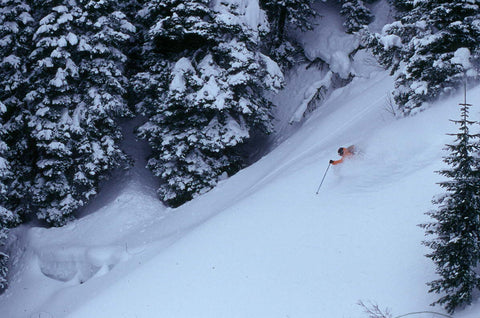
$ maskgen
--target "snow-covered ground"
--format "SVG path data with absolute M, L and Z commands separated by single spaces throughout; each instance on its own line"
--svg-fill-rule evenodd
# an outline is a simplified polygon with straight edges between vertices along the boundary
M 428 309 L 435 296 L 427 293 L 426 282 L 435 278 L 433 264 L 423 256 L 426 251 L 422 245 L 423 231 L 415 225 L 427 220 L 423 213 L 431 208 L 430 198 L 440 190 L 436 184 L 441 178 L 433 172 L 442 167 L 442 148 L 451 138 L 444 133 L 456 131 L 448 119 L 458 119 L 457 107 L 460 97 L 452 98 L 413 118 L 395 120 L 386 110 L 386 94 L 392 82 L 385 74 L 379 73 L 368 80 L 362 79 L 332 96 L 295 134 L 254 165 L 223 182 L 213 191 L 175 210 L 165 209 L 141 182 L 142 178 L 133 178 L 120 185 L 118 196 L 93 213 L 65 227 L 56 229 L 31 228 L 22 243 L 24 248 L 9 289 L 0 299 L 3 317 L 318 317 L 364 317 L 358 300 L 373 301 L 390 308 L 396 314 Z M 314 193 L 330 159 L 335 157 L 337 146 L 355 144 L 362 148 L 362 155 L 330 170 L 318 195 Z M 470 92 L 471 101 L 480 99 L 480 88 Z
M 10 288 L 0 298 L 0 316 L 7 318 L 72 318 L 243 317 L 275 318 L 284 317 L 367 317 L 358 301 L 378 303 L 382 308 L 389 307 L 394 316 L 424 310 L 442 310 L 428 306 L 438 297 L 428 293 L 425 283 L 435 278 L 434 265 L 423 255 L 428 251 L 421 244 L 425 233 L 416 225 L 428 220 L 424 213 L 432 208 L 431 198 L 442 191 L 436 183 L 442 179 L 435 171 L 445 166 L 442 160 L 444 144 L 452 140 L 446 134 L 458 130 L 449 120 L 459 118 L 458 103 L 462 101 L 461 95 L 442 101 L 415 117 L 397 120 L 389 112 L 388 93 L 392 88 L 392 78 L 372 65 L 338 62 L 342 70 L 355 69 L 357 76 L 348 86 L 337 90 L 301 124 L 289 129 L 288 122 L 304 102 L 306 86 L 322 79 L 325 74 L 308 76 L 312 70 L 301 66 L 289 76 L 290 80 L 279 99 L 278 125 L 284 133 L 281 143 L 270 153 L 250 167 L 223 181 L 212 191 L 176 209 L 167 209 L 156 199 L 153 182 L 139 163 L 126 177 L 115 179 L 99 198 L 89 206 L 83 217 L 65 227 L 50 229 L 22 227 L 16 230 L 18 238 Z M 362 151 L 359 155 L 341 165 L 329 168 L 322 188 L 315 194 L 330 159 L 337 159 L 336 148 L 355 144 Z M 455 316 L 463 318 L 479 317 L 480 305 L 476 304 Z M 480 87 L 469 91 L 469 102 L 480 101 Z M 472 111 L 472 119 L 479 120 L 479 111 Z M 357 56 L 369 58 L 364 52 Z M 425 318 L 433 314 L 416 315 Z

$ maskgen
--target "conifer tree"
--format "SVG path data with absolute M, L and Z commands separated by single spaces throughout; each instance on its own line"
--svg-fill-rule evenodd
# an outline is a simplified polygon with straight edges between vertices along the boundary
M 313 19 L 317 14 L 313 7 L 313 0 L 284 0 L 280 1 L 268 0 L 260 0 L 261 7 L 265 10 L 270 27 L 270 31 L 263 35 L 263 41 L 262 50 L 280 64 L 283 69 L 287 69 L 293 66 L 297 61 L 297 56 L 302 53 L 302 48 L 291 35 L 291 31 L 298 29 L 302 31 L 313 30 Z
M 270 116 L 271 103 L 262 95 L 265 90 L 278 88 L 283 77 L 276 64 L 266 56 L 258 52 L 258 30 L 242 20 L 242 8 L 232 4 L 220 2 L 213 8 L 209 7 L 209 1 L 202 0 L 178 1 L 151 2 L 140 12 L 146 21 L 154 21 L 149 29 L 145 49 L 147 72 L 138 73 L 135 88 L 142 101 L 137 107 L 148 118 L 147 122 L 138 129 L 140 137 L 148 140 L 153 150 L 147 166 L 166 182 L 159 189 L 160 198 L 171 206 L 177 206 L 212 188 L 222 176 L 234 174 L 243 165 L 244 159 L 239 155 L 238 148 L 256 132 L 268 133 L 271 129 Z
M 79 0 L 83 13 L 82 18 L 76 23 L 80 33 L 78 47 L 78 54 L 82 57 L 78 64 L 80 81 L 79 88 L 82 109 L 76 111 L 82 112 L 79 124 L 85 132 L 83 139 L 79 141 L 80 145 L 89 145 L 80 149 L 77 172 L 75 176 L 78 183 L 81 178 L 84 187 L 96 190 L 99 181 L 103 179 L 115 168 L 129 166 L 129 160 L 126 155 L 120 148 L 120 142 L 123 138 L 119 123 L 120 118 L 128 117 L 132 115 L 127 102 L 127 95 L 130 84 L 126 74 L 127 51 L 136 29 L 128 19 L 125 13 L 120 10 L 122 1 L 116 0 Z
M 478 21 L 480 10 L 480 2 L 467 0 L 455 1 L 442 0 L 438 1 L 429 0 L 421 1 L 408 0 L 402 3 L 401 1 L 394 2 L 399 9 L 400 19 L 385 27 L 384 32 L 375 43 L 382 44 L 387 49 L 382 51 L 381 47 L 377 45 L 377 51 L 387 66 L 394 66 L 396 73 L 394 100 L 404 115 L 413 114 L 422 109 L 432 100 L 456 90 L 462 82 L 465 72 L 468 78 L 474 78 L 478 77 L 480 25 Z M 469 49 L 472 66 L 468 72 L 465 63 L 458 63 L 457 50 L 464 48 Z M 394 36 L 398 36 L 402 43 L 393 47 L 384 45 Z M 399 61 L 388 60 L 387 56 L 399 58 Z M 401 63 L 405 65 L 401 69 L 397 68 Z
M 362 0 L 342 0 L 342 7 L 340 12 L 345 18 L 344 26 L 347 33 L 352 33 L 356 32 L 360 30 L 365 26 L 369 24 L 373 21 L 373 15 L 369 9 L 365 6 Z
M 31 129 L 32 143 L 35 148 L 34 172 L 31 191 L 38 217 L 54 225 L 61 225 L 70 220 L 77 209 L 87 203 L 90 198 L 97 193 L 99 182 L 108 176 L 113 169 L 126 164 L 127 158 L 118 145 L 122 136 L 116 119 L 129 113 L 125 100 L 127 82 L 122 65 L 127 59 L 121 48 L 129 39 L 134 30 L 122 12 L 117 11 L 118 3 L 112 0 L 100 1 L 35 1 L 35 11 L 39 26 L 34 35 L 35 49 L 30 56 L 29 64 L 30 70 L 30 90 L 25 99 L 30 113 L 28 124 Z
M 6 207 L 6 202 L 7 184 L 8 180 L 12 177 L 11 167 L 8 161 L 8 154 L 9 149 L 7 145 L 4 141 L 6 131 L 5 131 L 3 123 L 3 115 L 6 111 L 6 107 L 0 102 L 0 210 L 6 210 L 5 205 Z
M 4 131 L 3 126 L 0 120 L 0 247 L 2 246 L 5 239 L 7 239 L 7 225 L 8 221 L 13 214 L 5 208 L 7 189 L 7 183 L 9 178 L 11 178 L 11 173 L 9 165 L 5 157 L 8 149 L 6 144 L 3 140 Z M 8 259 L 8 255 L 6 253 L 0 252 L 0 290 L 6 287 L 7 281 L 6 277 L 8 270 L 7 263 Z M 2 118 L 1 115 L 6 111 L 6 107 L 0 103 L 0 119 Z
M 8 228 L 17 224 L 18 218 L 7 208 L 8 204 L 8 195 L 9 191 L 7 187 L 11 184 L 11 180 L 13 177 L 11 166 L 7 159 L 9 150 L 7 144 L 3 141 L 6 134 L 3 123 L 3 116 L 6 111 L 6 107 L 0 102 L 0 248 L 4 245 L 5 241 L 8 237 Z M 9 256 L 0 250 L 0 290 L 6 288 L 7 284 L 8 260 Z
M 1 141 L 4 145 L 4 149 L 8 148 L 8 152 L 0 151 L 4 155 L 4 159 L 9 162 L 10 176 L 8 187 L 3 188 L 2 198 L 4 207 L 8 206 L 8 210 L 18 216 L 25 214 L 29 205 L 27 176 L 31 170 L 30 152 L 27 148 L 27 130 L 25 118 L 26 117 L 25 106 L 22 100 L 26 93 L 28 88 L 26 63 L 28 56 L 32 50 L 31 43 L 33 32 L 34 20 L 31 15 L 31 9 L 27 2 L 22 0 L 1 0 L 0 5 L 0 57 L 0 102 L 3 108 L 0 115 L 3 123 L 0 123 L 2 136 Z
M 0 205 L 0 291 L 8 287 L 8 282 L 7 277 L 9 266 L 8 268 L 9 255 L 4 251 L 2 251 L 2 248 L 5 244 L 8 237 L 8 229 L 18 224 L 18 220 L 11 211 L 6 209 Z M 1 192 L 0 196 L 2 196 Z
M 449 179 L 438 184 L 447 192 L 432 202 L 438 206 L 436 210 L 426 213 L 435 221 L 422 225 L 428 235 L 435 236 L 432 240 L 423 243 L 433 250 L 427 257 L 431 258 L 436 265 L 436 270 L 440 278 L 429 283 L 430 291 L 444 295 L 433 304 L 444 305 L 448 312 L 453 313 L 458 307 L 470 304 L 472 300 L 472 293 L 480 288 L 480 276 L 477 270 L 480 263 L 480 160 L 478 156 L 480 148 L 478 141 L 480 134 L 470 134 L 470 127 L 477 122 L 468 120 L 469 110 L 469 104 L 463 103 L 461 109 L 461 119 L 452 121 L 460 126 L 458 133 L 450 135 L 455 136 L 455 143 L 446 146 L 450 154 L 443 159 L 451 168 L 437 172 Z
M 312 0 L 283 0 L 279 1 L 271 0 L 260 0 L 262 7 L 266 10 L 271 27 L 271 33 L 272 31 L 278 47 L 285 39 L 285 34 L 289 26 L 289 25 L 304 31 L 312 29 L 313 26 L 310 19 L 317 14 L 312 7 Z
M 30 14 L 30 8 L 26 2 L 22 0 L 0 0 L 0 55 L 2 58 L 0 61 L 0 101 L 7 107 L 16 106 L 19 102 L 19 95 L 25 94 L 25 81 L 26 75 L 25 62 L 26 58 L 31 50 L 30 43 L 31 39 L 33 19 Z

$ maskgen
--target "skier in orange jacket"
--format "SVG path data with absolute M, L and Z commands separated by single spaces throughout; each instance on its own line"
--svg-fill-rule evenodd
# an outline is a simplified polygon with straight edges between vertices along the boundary
M 355 148 L 353 145 L 346 148 L 344 147 L 342 147 L 338 149 L 338 153 L 341 157 L 341 159 L 337 160 L 330 160 L 329 163 L 333 165 L 336 165 L 341 163 L 346 159 L 354 155 L 355 153 Z

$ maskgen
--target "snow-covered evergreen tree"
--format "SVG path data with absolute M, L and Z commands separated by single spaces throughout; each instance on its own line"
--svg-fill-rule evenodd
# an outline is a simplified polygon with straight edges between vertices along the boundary
M 86 134 L 80 142 L 80 155 L 78 167 L 75 177 L 78 183 L 80 178 L 86 187 L 95 189 L 99 181 L 114 168 L 125 165 L 128 159 L 121 149 L 119 144 L 122 138 L 122 134 L 118 122 L 119 118 L 130 116 L 131 112 L 127 102 L 127 92 L 130 84 L 126 75 L 127 51 L 136 29 L 123 12 L 119 10 L 122 0 L 80 0 L 83 12 L 77 27 L 81 32 L 77 48 L 78 52 L 82 58 L 78 62 L 80 80 L 79 85 L 81 97 L 81 103 L 74 112 L 80 112 L 79 123 Z
M 19 102 L 19 95 L 24 94 L 26 73 L 25 64 L 25 60 L 31 50 L 30 43 L 32 30 L 33 19 L 30 14 L 30 7 L 26 4 L 24 0 L 0 0 L 0 54 L 1 58 L 0 63 L 0 101 L 6 106 L 16 106 Z
M 297 62 L 297 57 L 302 51 L 300 46 L 290 35 L 290 31 L 294 29 L 299 29 L 303 31 L 311 30 L 313 28 L 312 19 L 317 14 L 313 7 L 313 1 L 309 0 L 284 0 L 280 1 L 268 0 L 260 0 L 261 7 L 265 10 L 270 26 L 270 32 L 264 35 L 263 46 L 263 50 L 284 68 L 288 68 Z
M 6 111 L 6 107 L 0 102 L 0 210 L 6 210 L 5 205 L 6 207 L 6 202 L 7 184 L 8 180 L 12 177 L 11 167 L 8 161 L 8 153 L 9 149 L 7 145 L 4 141 L 6 131 L 5 131 L 3 123 L 4 119 L 2 118 Z
M 1 128 L 2 137 L 0 141 L 10 150 L 2 153 L 9 164 L 11 170 L 11 176 L 8 187 L 3 188 L 3 205 L 18 216 L 24 214 L 28 205 L 26 176 L 31 169 L 29 162 L 29 152 L 26 148 L 27 144 L 25 117 L 25 108 L 22 100 L 28 90 L 26 62 L 27 58 L 31 51 L 31 43 L 34 21 L 31 15 L 31 9 L 25 0 L 1 0 L 0 5 L 0 57 L 0 102 L 4 108 L 0 115 L 2 119 Z
M 427 256 L 435 262 L 440 278 L 429 283 L 430 292 L 440 293 L 444 295 L 433 304 L 442 304 L 451 313 L 460 306 L 470 304 L 472 300 L 472 292 L 480 288 L 480 275 L 477 270 L 480 263 L 480 162 L 478 155 L 480 148 L 478 141 L 479 135 L 470 133 L 470 128 L 475 122 L 468 120 L 469 104 L 463 103 L 461 110 L 462 119 L 453 121 L 460 126 L 459 132 L 451 135 L 456 137 L 455 143 L 446 146 L 450 154 L 443 159 L 452 168 L 439 171 L 439 173 L 449 179 L 438 184 L 447 192 L 433 201 L 438 206 L 437 210 L 427 213 L 435 220 L 431 223 L 422 225 L 426 230 L 426 234 L 436 236 L 423 244 L 434 250 Z
M 8 229 L 18 224 L 18 220 L 13 213 L 0 205 L 0 291 L 6 288 L 8 284 L 7 278 L 8 270 L 8 265 L 9 255 L 4 250 L 3 252 L 3 247 L 5 243 L 8 238 Z M 0 198 L 2 195 L 0 192 Z
M 118 6 L 118 1 L 55 1 L 37 1 L 34 8 L 39 25 L 34 36 L 35 49 L 30 56 L 30 91 L 25 97 L 30 113 L 28 124 L 31 130 L 33 150 L 35 156 L 32 194 L 38 217 L 54 225 L 62 225 L 71 218 L 75 210 L 85 204 L 97 191 L 99 182 L 115 168 L 125 164 L 127 160 L 126 155 L 118 148 L 121 135 L 116 119 L 129 113 L 125 100 L 127 80 L 123 74 L 123 64 L 126 58 L 122 51 L 122 47 L 129 39 L 134 28 L 126 19 L 124 14 L 116 10 Z
M 358 31 L 373 21 L 374 17 L 370 10 L 367 8 L 362 0 L 342 0 L 342 7 L 340 12 L 345 18 L 344 26 L 347 33 L 353 33 Z
M 160 198 L 170 205 L 177 206 L 212 188 L 221 177 L 235 173 L 244 164 L 236 149 L 257 131 L 271 132 L 270 113 L 271 103 L 263 96 L 264 90 L 279 88 L 282 80 L 281 72 L 273 61 L 258 51 L 258 21 L 246 21 L 245 11 L 253 8 L 260 22 L 262 14 L 258 7 L 248 7 L 256 2 L 246 2 L 220 1 L 213 7 L 208 7 L 209 1 L 201 0 L 186 1 L 165 1 L 158 5 L 157 1 L 151 1 L 141 13 L 145 19 L 154 21 L 148 32 L 149 39 L 145 46 L 146 65 L 149 71 L 138 74 L 135 87 L 142 99 L 138 109 L 149 119 L 138 129 L 140 137 L 148 140 L 154 151 L 148 163 L 150 169 L 165 181 L 159 190 Z
M 7 189 L 7 180 L 11 177 L 11 173 L 9 165 L 5 157 L 8 149 L 6 144 L 3 140 L 3 133 L 4 129 L 1 121 L 0 122 L 0 248 L 3 242 L 7 237 L 7 231 L 5 219 L 7 219 L 11 212 L 5 208 L 6 197 Z M 8 270 L 7 263 L 8 259 L 8 255 L 0 251 L 0 290 L 6 287 L 7 282 L 6 277 Z M 6 107 L 0 102 L 0 119 L 2 118 L 1 115 L 6 112 Z
M 398 21 L 384 26 L 381 34 L 375 33 L 366 33 L 364 40 L 367 47 L 369 47 L 377 58 L 379 63 L 386 69 L 390 69 L 392 76 L 398 71 L 403 59 L 405 46 L 404 43 L 408 42 L 412 37 L 411 32 L 415 33 L 417 29 L 415 25 L 408 24 L 407 26 Z
M 396 89 L 394 93 L 394 100 L 405 115 L 411 114 L 423 109 L 428 102 L 440 96 L 456 90 L 463 81 L 465 75 L 470 79 L 478 77 L 480 25 L 479 21 L 479 1 L 462 0 L 458 1 L 435 1 L 431 0 L 419 1 L 396 2 L 402 18 L 392 24 L 385 26 L 383 34 L 378 37 L 376 43 L 384 45 L 385 51 L 377 46 L 377 53 L 381 56 L 383 64 L 394 67 L 396 72 Z M 469 50 L 470 62 L 458 54 L 465 54 L 464 48 Z
M 8 270 L 8 264 L 9 256 L 6 252 L 2 252 L 1 250 L 4 245 L 6 240 L 8 237 L 8 224 L 13 218 L 13 214 L 9 211 L 0 206 L 0 287 L 0 291 L 7 288 L 8 282 L 7 278 Z
M 260 0 L 260 3 L 267 13 L 269 21 L 271 25 L 271 33 L 272 31 L 278 44 L 282 43 L 285 37 L 285 33 L 290 25 L 291 27 L 298 28 L 304 31 L 312 29 L 313 26 L 310 19 L 317 14 L 312 7 L 312 0 L 282 0 L 278 1 L 272 0 Z
M 2 247 L 7 239 L 8 229 L 18 222 L 18 218 L 7 208 L 8 204 L 8 197 L 9 191 L 8 187 L 11 182 L 13 175 L 10 163 L 7 161 L 9 149 L 7 145 L 4 141 L 5 136 L 7 132 L 4 128 L 3 122 L 6 111 L 6 106 L 0 103 L 0 290 L 7 287 L 7 280 L 6 278 L 8 270 L 8 255 L 4 252 L 2 252 Z

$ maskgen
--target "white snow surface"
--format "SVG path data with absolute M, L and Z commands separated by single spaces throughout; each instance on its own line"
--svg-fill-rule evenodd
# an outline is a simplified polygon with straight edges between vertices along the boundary
M 212 0 L 211 5 L 218 15 L 218 19 L 227 24 L 242 24 L 254 32 L 262 31 L 268 29 L 268 24 L 265 12 L 260 9 L 259 0 Z M 236 14 L 232 14 L 232 10 L 234 10 Z
M 304 100 L 297 109 L 289 122 L 289 123 L 300 122 L 303 117 L 304 117 L 308 107 L 309 102 L 310 102 L 318 91 L 320 89 L 323 87 L 329 88 L 331 85 L 332 72 L 330 70 L 324 78 L 315 82 L 306 88 L 304 95 Z
M 431 197 L 443 192 L 436 183 L 444 179 L 434 172 L 445 167 L 443 146 L 453 140 L 446 133 L 457 132 L 457 128 L 449 119 L 459 119 L 458 103 L 463 101 L 463 96 L 455 96 L 436 103 L 429 109 L 412 118 L 396 119 L 389 113 L 388 93 L 393 87 L 393 79 L 373 65 L 362 66 L 359 60 L 370 60 L 364 51 L 352 69 L 361 70 L 363 76 L 358 76 L 347 86 L 333 92 L 302 124 L 292 125 L 287 124 L 308 95 L 310 87 L 325 78 L 327 72 L 301 66 L 287 74 L 285 87 L 274 100 L 278 102 L 276 148 L 253 165 L 222 181 L 215 189 L 176 209 L 164 208 L 155 195 L 156 182 L 146 170 L 142 158 L 126 176 L 115 177 L 82 213 L 82 217 L 65 227 L 48 229 L 26 226 L 14 230 L 11 236 L 15 249 L 9 289 L 0 296 L 0 316 L 7 318 L 109 318 L 152 318 L 249 317 L 254 318 L 309 317 L 355 318 L 368 317 L 357 301 L 377 303 L 381 308 L 390 308 L 393 316 L 431 310 L 443 312 L 441 308 L 428 306 L 440 296 L 429 293 L 425 283 L 437 278 L 433 263 L 423 255 L 429 251 L 421 244 L 425 233 L 417 225 L 429 220 L 424 213 L 432 209 Z M 337 159 L 336 148 L 355 144 L 361 152 L 352 159 L 329 168 L 319 194 L 315 193 L 331 159 Z M 144 146 L 132 139 L 126 140 L 127 150 L 138 158 L 145 157 Z M 454 315 L 459 318 L 477 318 L 480 306 L 478 302 Z M 468 91 L 468 101 L 480 100 L 480 86 Z M 480 120 L 479 112 L 472 109 L 470 120 Z M 431 314 L 418 314 L 420 318 L 437 317 Z
M 348 56 L 351 52 L 359 46 L 360 41 L 356 36 L 345 33 L 342 24 L 344 19 L 336 14 L 338 8 L 332 8 L 331 3 L 325 3 L 317 2 L 316 7 L 321 15 L 314 23 L 314 29 L 300 35 L 300 42 L 304 48 L 306 57 L 312 61 L 319 58 L 328 64 L 333 72 L 337 73 L 343 78 L 348 78 L 350 74 L 353 74 L 351 62 Z
M 0 297 L 1 317 L 145 317 L 366 317 L 357 301 L 372 301 L 389 308 L 396 314 L 425 310 L 437 296 L 428 294 L 425 283 L 435 278 L 433 263 L 423 256 L 427 251 L 421 244 L 424 232 L 416 225 L 427 220 L 424 213 L 432 208 L 430 198 L 441 191 L 435 183 L 442 179 L 433 172 L 443 167 L 443 146 L 452 139 L 444 133 L 457 131 L 449 120 L 458 118 L 457 106 L 460 96 L 442 102 L 412 118 L 396 120 L 386 110 L 386 92 L 391 88 L 392 80 L 382 72 L 369 79 L 360 79 L 335 94 L 305 122 L 301 128 L 269 154 L 250 167 L 221 182 L 217 188 L 177 209 L 166 209 L 160 204 L 145 177 L 134 175 L 112 187 L 112 194 L 90 208 L 95 211 L 63 228 L 45 229 L 39 228 L 23 229 L 27 233 L 18 243 L 24 252 L 17 256 L 10 289 Z M 330 159 L 334 158 L 338 146 L 356 144 L 362 150 L 358 157 L 330 169 L 318 196 L 315 192 Z M 474 317 L 480 307 L 472 306 L 457 317 Z M 468 93 L 471 100 L 480 99 L 480 88 Z

